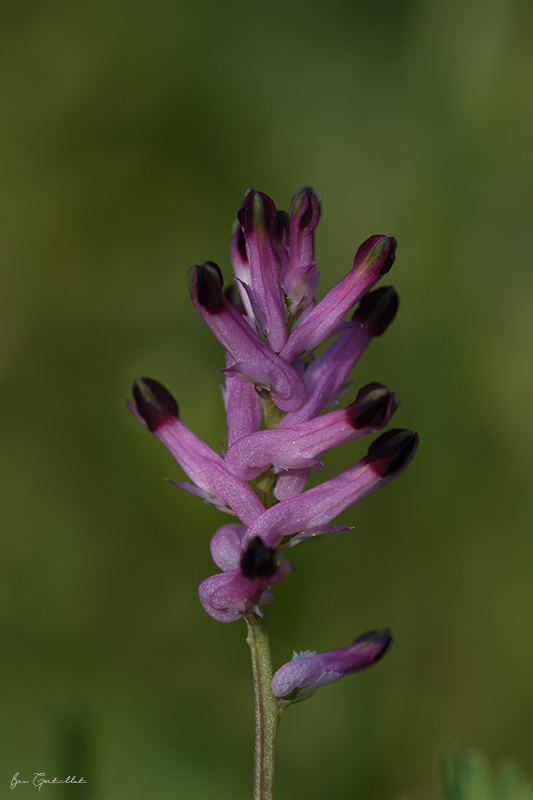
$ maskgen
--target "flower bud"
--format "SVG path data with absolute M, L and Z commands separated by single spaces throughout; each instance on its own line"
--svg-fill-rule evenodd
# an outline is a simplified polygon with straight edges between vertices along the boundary
M 338 681 L 345 675 L 368 668 L 384 656 L 393 641 L 388 629 L 383 629 L 371 631 L 359 637 L 350 647 L 319 653 L 307 651 L 298 654 L 294 653 L 292 661 L 285 664 L 276 672 L 272 680 L 272 689 L 274 694 L 290 703 L 307 699 L 321 686 Z

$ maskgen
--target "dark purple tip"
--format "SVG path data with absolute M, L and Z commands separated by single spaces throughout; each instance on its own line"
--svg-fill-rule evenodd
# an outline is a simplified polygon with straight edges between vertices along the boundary
M 177 402 L 170 392 L 156 380 L 148 378 L 137 378 L 133 385 L 133 392 L 136 409 L 150 431 L 154 432 L 160 427 L 175 418 L 179 418 L 179 412 Z
M 371 445 L 366 458 L 372 466 L 373 470 L 383 478 L 398 471 L 414 456 L 418 443 L 418 435 L 411 431 L 403 429 L 391 429 L 376 439 Z
M 357 395 L 356 400 L 350 407 L 354 415 L 351 421 L 354 428 L 358 430 L 368 427 L 376 428 L 383 424 L 386 420 L 390 404 L 391 398 L 396 396 L 392 393 L 383 385 L 376 382 L 372 382 L 361 388 Z M 397 406 L 393 406 L 393 411 L 395 411 Z
M 361 300 L 352 318 L 366 327 L 371 336 L 379 336 L 386 330 L 395 317 L 399 306 L 399 296 L 391 285 L 390 287 L 382 287 L 366 294 Z
M 226 290 L 224 294 L 226 298 L 243 316 L 246 312 L 240 291 L 236 283 L 232 283 Z
M 246 194 L 238 214 L 238 219 L 243 227 L 245 237 L 265 230 L 271 234 L 277 221 L 277 212 L 275 204 L 269 196 L 264 193 L 251 189 Z
M 381 646 L 373 659 L 369 662 L 368 666 L 381 659 L 390 648 L 393 642 L 392 636 L 390 632 L 387 628 L 382 628 L 378 630 L 369 631 L 356 639 L 353 644 L 367 643 L 371 646 Z
M 212 314 L 217 314 L 224 307 L 224 298 L 222 290 L 223 282 L 222 274 L 219 267 L 214 262 L 208 261 L 201 265 L 195 265 L 189 270 L 188 275 L 190 290 L 193 295 L 195 290 L 194 281 L 196 275 L 196 297 L 199 304 Z
M 276 573 L 275 554 L 275 550 L 266 546 L 260 537 L 255 537 L 249 544 L 247 549 L 242 556 L 240 566 L 242 574 L 248 579 L 263 578 L 270 578 Z

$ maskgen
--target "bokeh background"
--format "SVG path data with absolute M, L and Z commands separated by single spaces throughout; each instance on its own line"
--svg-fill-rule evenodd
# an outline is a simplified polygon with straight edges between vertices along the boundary
M 533 6 L 524 0 L 356 0 L 352 2 L 217 0 L 4 0 L 0 12 L 0 225 L 1 639 L 0 796 L 7 796 L 12 775 L 85 776 L 87 785 L 44 787 L 49 797 L 106 800 L 158 798 L 230 799 L 251 797 L 252 687 L 244 624 L 221 625 L 207 616 L 197 600 L 197 584 L 214 571 L 207 547 L 211 534 L 228 519 L 162 480 L 184 476 L 169 454 L 124 408 L 134 375 L 154 376 L 175 392 L 185 423 L 218 450 L 225 435 L 220 389 L 223 352 L 192 307 L 184 278 L 190 264 L 212 259 L 229 275 L 228 241 L 233 220 L 248 186 L 268 192 L 282 209 L 306 183 L 318 187 L 324 204 L 316 244 L 322 294 L 350 269 L 355 248 L 372 233 L 394 234 L 399 240 L 398 259 L 387 280 L 399 290 L 402 308 L 391 329 L 368 350 L 356 371 L 356 386 L 378 379 L 403 396 L 394 424 L 418 430 L 422 442 L 416 459 L 402 478 L 341 516 L 355 531 L 310 543 L 294 552 L 295 574 L 277 589 L 271 616 L 273 659 L 278 667 L 296 650 L 341 647 L 369 628 L 389 625 L 397 640 L 389 656 L 374 669 L 331 686 L 287 712 L 280 727 L 277 784 L 278 800 L 393 800 L 410 792 L 437 798 L 436 757 L 445 744 L 478 745 L 492 758 L 513 757 L 533 777 L 533 553 L 531 485 L 533 474 L 533 288 L 531 226 L 533 206 Z M 355 443 L 327 456 L 328 476 L 363 456 L 367 443 Z M 17 796 L 34 797 L 35 787 L 19 785 Z

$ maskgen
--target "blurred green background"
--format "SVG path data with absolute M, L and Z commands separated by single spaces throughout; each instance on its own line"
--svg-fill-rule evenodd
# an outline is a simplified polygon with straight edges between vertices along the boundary
M 11 777 L 84 775 L 87 785 L 44 787 L 49 797 L 98 800 L 251 798 L 253 712 L 250 668 L 243 624 L 221 625 L 207 616 L 197 600 L 197 584 L 215 571 L 207 548 L 211 534 L 228 519 L 162 480 L 184 476 L 167 451 L 124 409 L 134 375 L 160 379 L 177 396 L 185 423 L 218 450 L 226 425 L 219 390 L 223 353 L 190 303 L 184 274 L 192 263 L 215 259 L 229 278 L 228 245 L 232 222 L 248 186 L 266 191 L 282 209 L 306 183 L 318 187 L 324 207 L 316 244 L 322 295 L 350 269 L 355 248 L 372 233 L 393 234 L 399 239 L 398 259 L 388 278 L 401 294 L 400 314 L 385 336 L 375 341 L 356 369 L 356 387 L 377 379 L 403 396 L 394 424 L 420 432 L 420 451 L 405 476 L 340 517 L 356 530 L 310 543 L 294 552 L 295 573 L 277 588 L 270 620 L 275 667 L 297 650 L 343 647 L 368 628 L 388 625 L 397 640 L 389 656 L 374 669 L 342 681 L 287 712 L 280 728 L 277 785 L 278 800 L 392 800 L 408 790 L 436 797 L 435 758 L 444 744 L 477 745 L 493 759 L 507 754 L 533 776 L 532 394 L 533 286 L 531 235 L 533 203 L 533 7 L 525 0 L 360 0 L 350 1 L 165 0 L 4 0 L 0 13 L 0 239 L 1 577 L 0 796 L 7 796 Z M 346 468 L 366 452 L 366 441 L 327 456 L 328 476 Z M 16 796 L 34 797 L 36 787 L 20 785 Z

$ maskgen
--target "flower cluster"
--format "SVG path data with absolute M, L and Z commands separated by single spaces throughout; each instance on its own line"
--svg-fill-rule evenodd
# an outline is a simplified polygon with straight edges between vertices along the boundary
M 273 599 L 269 588 L 287 574 L 291 567 L 283 553 L 309 537 L 348 529 L 330 524 L 339 513 L 401 474 L 415 455 L 418 437 L 409 430 L 391 429 L 374 440 L 364 458 L 337 476 L 306 491 L 311 469 L 322 470 L 321 455 L 329 449 L 385 428 L 397 407 L 399 397 L 378 382 L 363 386 L 349 406 L 322 413 L 349 389 L 348 375 L 373 338 L 382 334 L 396 315 L 399 299 L 393 287 L 372 288 L 395 262 L 396 239 L 381 235 L 371 236 L 358 248 L 351 271 L 318 302 L 315 298 L 319 275 L 314 258 L 314 231 L 321 213 L 317 193 L 307 186 L 293 198 L 289 213 L 278 211 L 268 195 L 250 189 L 240 208 L 230 250 L 236 279 L 224 293 L 222 272 L 213 261 L 191 267 L 188 274 L 190 294 L 197 311 L 226 352 L 224 398 L 227 414 L 228 448 L 221 456 L 184 426 L 174 397 L 157 381 L 143 377 L 135 382 L 132 409 L 141 422 L 165 444 L 193 483 L 175 482 L 180 487 L 240 519 L 218 529 L 211 542 L 213 561 L 223 571 L 204 580 L 198 591 L 205 610 L 218 621 L 231 622 L 253 613 L 262 615 L 262 607 Z M 314 688 L 371 663 L 389 646 L 391 636 L 381 631 L 363 635 L 349 648 L 323 655 L 306 654 L 279 670 L 272 685 L 278 697 Z M 318 356 L 316 348 L 332 336 L 337 338 Z M 344 317 L 355 308 L 349 320 Z

